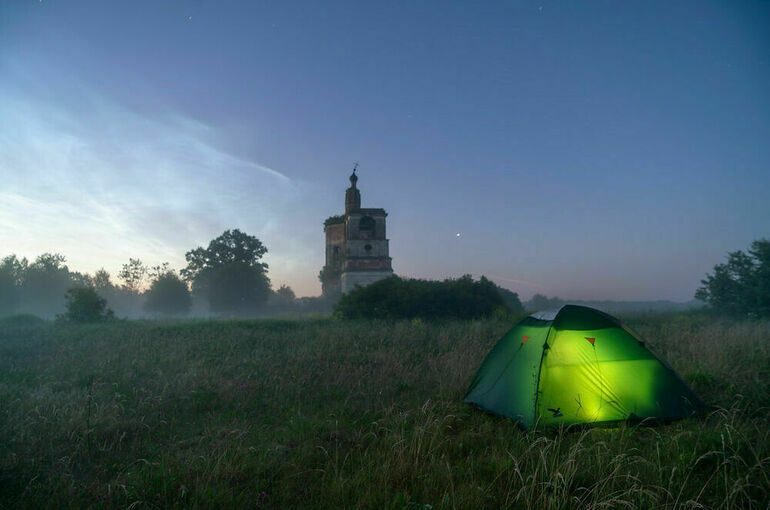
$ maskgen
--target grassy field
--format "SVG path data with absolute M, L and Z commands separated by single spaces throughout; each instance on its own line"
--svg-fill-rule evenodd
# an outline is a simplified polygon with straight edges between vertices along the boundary
M 499 322 L 413 322 L 270 321 L 126 322 L 87 326 L 65 326 L 21 320 L 0 322 L 0 508 L 131 507 L 256 508 L 767 508 L 770 500 L 770 323 L 714 320 L 704 316 L 649 315 L 626 320 L 658 354 L 671 364 L 715 410 L 704 418 L 651 427 L 628 426 L 521 432 L 511 421 L 485 414 L 459 401 L 484 356 L 510 324 Z

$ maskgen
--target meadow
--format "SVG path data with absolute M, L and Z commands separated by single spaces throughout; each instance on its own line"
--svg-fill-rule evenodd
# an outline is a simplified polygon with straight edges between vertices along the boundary
M 492 320 L 459 322 L 302 320 L 120 321 L 91 325 L 63 325 L 24 318 L 0 320 L 0 508 L 67 508 L 100 507 L 157 508 L 524 508 L 768 508 L 770 497 L 770 322 L 725 320 L 697 314 L 656 314 L 624 317 L 656 353 L 668 361 L 713 409 L 704 417 L 665 424 L 521 431 L 510 420 L 488 415 L 460 401 L 484 356 L 512 323 Z

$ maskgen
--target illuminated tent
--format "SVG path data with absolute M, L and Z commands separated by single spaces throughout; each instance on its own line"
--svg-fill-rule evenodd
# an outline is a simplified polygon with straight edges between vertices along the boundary
M 705 405 L 672 368 L 652 354 L 640 340 L 616 319 L 600 311 L 583 306 L 567 305 L 557 311 L 536 313 L 524 319 L 500 339 L 484 361 L 465 395 L 464 400 L 492 413 L 512 418 L 525 427 L 596 423 L 653 418 L 668 420 L 690 416 L 704 409 Z

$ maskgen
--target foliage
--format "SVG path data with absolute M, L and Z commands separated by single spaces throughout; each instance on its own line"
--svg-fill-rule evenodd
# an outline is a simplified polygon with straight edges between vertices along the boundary
M 181 271 L 183 277 L 192 284 L 193 292 L 206 298 L 212 311 L 223 314 L 233 313 L 241 315 L 252 315 L 267 301 L 270 294 L 270 282 L 267 276 L 267 264 L 259 261 L 268 250 L 257 238 L 235 229 L 226 231 L 220 236 L 210 242 L 207 248 L 199 247 L 186 253 L 187 267 Z
M 521 432 L 510 420 L 488 415 L 460 401 L 478 366 L 509 325 L 493 321 L 212 321 L 109 323 L 85 326 L 0 325 L 0 407 L 4 413 L 0 430 L 0 500 L 6 508 L 321 508 L 514 508 L 518 509 L 625 508 L 663 508 L 764 509 L 769 498 L 770 407 L 770 322 L 659 314 L 635 318 L 627 323 L 716 409 L 709 417 L 654 426 L 630 426 Z
M 111 281 L 111 277 L 109 272 L 103 268 L 98 270 L 97 270 L 91 278 L 91 284 L 98 292 L 112 290 L 114 286 Z
M 137 293 L 140 291 L 148 271 L 147 267 L 142 262 L 140 259 L 136 259 L 130 258 L 128 263 L 123 265 L 121 270 L 118 274 L 118 278 L 124 282 L 123 288 L 131 292 Z
M 337 261 L 332 261 L 332 264 L 326 265 L 321 269 L 319 273 L 318 278 L 321 283 L 325 294 L 330 290 L 326 287 L 331 283 L 339 281 L 341 274 L 341 270 L 340 266 L 335 262 Z
M 68 290 L 65 295 L 66 305 L 66 312 L 58 318 L 75 323 L 84 323 L 99 322 L 105 320 L 114 318 L 114 313 L 111 309 L 107 308 L 106 300 L 99 295 L 96 290 L 90 287 L 75 287 Z
M 12 275 L 8 272 L 0 268 L 0 317 L 12 315 L 17 311 L 21 297 L 20 287 L 16 283 Z
M 345 222 L 345 216 L 343 215 L 335 215 L 328 217 L 324 222 L 324 227 L 336 224 L 340 224 Z
M 168 262 L 165 262 L 159 265 L 154 266 L 148 269 L 147 273 L 149 277 L 153 281 L 169 272 L 173 272 Z
M 283 284 L 273 293 L 277 301 L 282 302 L 289 303 L 293 302 L 296 298 L 294 291 L 287 285 Z
M 186 282 L 185 282 L 172 270 L 168 268 L 168 264 L 154 268 L 154 277 L 149 289 L 145 292 L 145 298 L 144 309 L 148 312 L 171 316 L 183 315 L 189 313 L 192 303 L 190 292 Z
M 384 318 L 388 319 L 411 318 L 433 319 L 444 318 L 471 319 L 490 316 L 498 307 L 506 307 L 505 302 L 494 283 L 482 276 L 478 282 L 474 282 L 469 274 L 457 279 L 449 279 L 442 281 L 433 281 L 414 279 L 406 279 L 394 276 L 376 282 L 363 288 L 359 287 L 342 296 L 335 308 L 335 313 L 344 318 Z
M 24 274 L 22 289 L 22 309 L 42 317 L 52 317 L 63 309 L 65 292 L 73 285 L 72 275 L 65 263 L 66 259 L 63 255 L 58 254 L 44 253 L 36 258 L 27 268 Z
M 497 286 L 497 288 L 505 304 L 510 315 L 514 316 L 518 316 L 524 313 L 525 310 L 519 298 L 518 294 L 502 287 Z
M 755 240 L 746 254 L 739 250 L 728 254 L 728 262 L 715 265 L 713 274 L 707 274 L 705 279 L 701 281 L 702 285 L 695 293 L 696 298 L 707 302 L 715 309 L 730 315 L 739 316 L 770 317 L 770 239 Z
M 19 260 L 15 255 L 10 255 L 3 258 L 0 262 L 0 317 L 12 315 L 18 310 L 21 300 L 21 290 L 27 268 L 27 260 L 23 259 Z

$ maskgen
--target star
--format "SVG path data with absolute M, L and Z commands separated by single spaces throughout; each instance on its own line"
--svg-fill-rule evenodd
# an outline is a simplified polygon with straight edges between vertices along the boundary
M 456 232 L 456 237 L 460 237 L 461 235 L 462 234 L 458 232 L 457 234 Z

